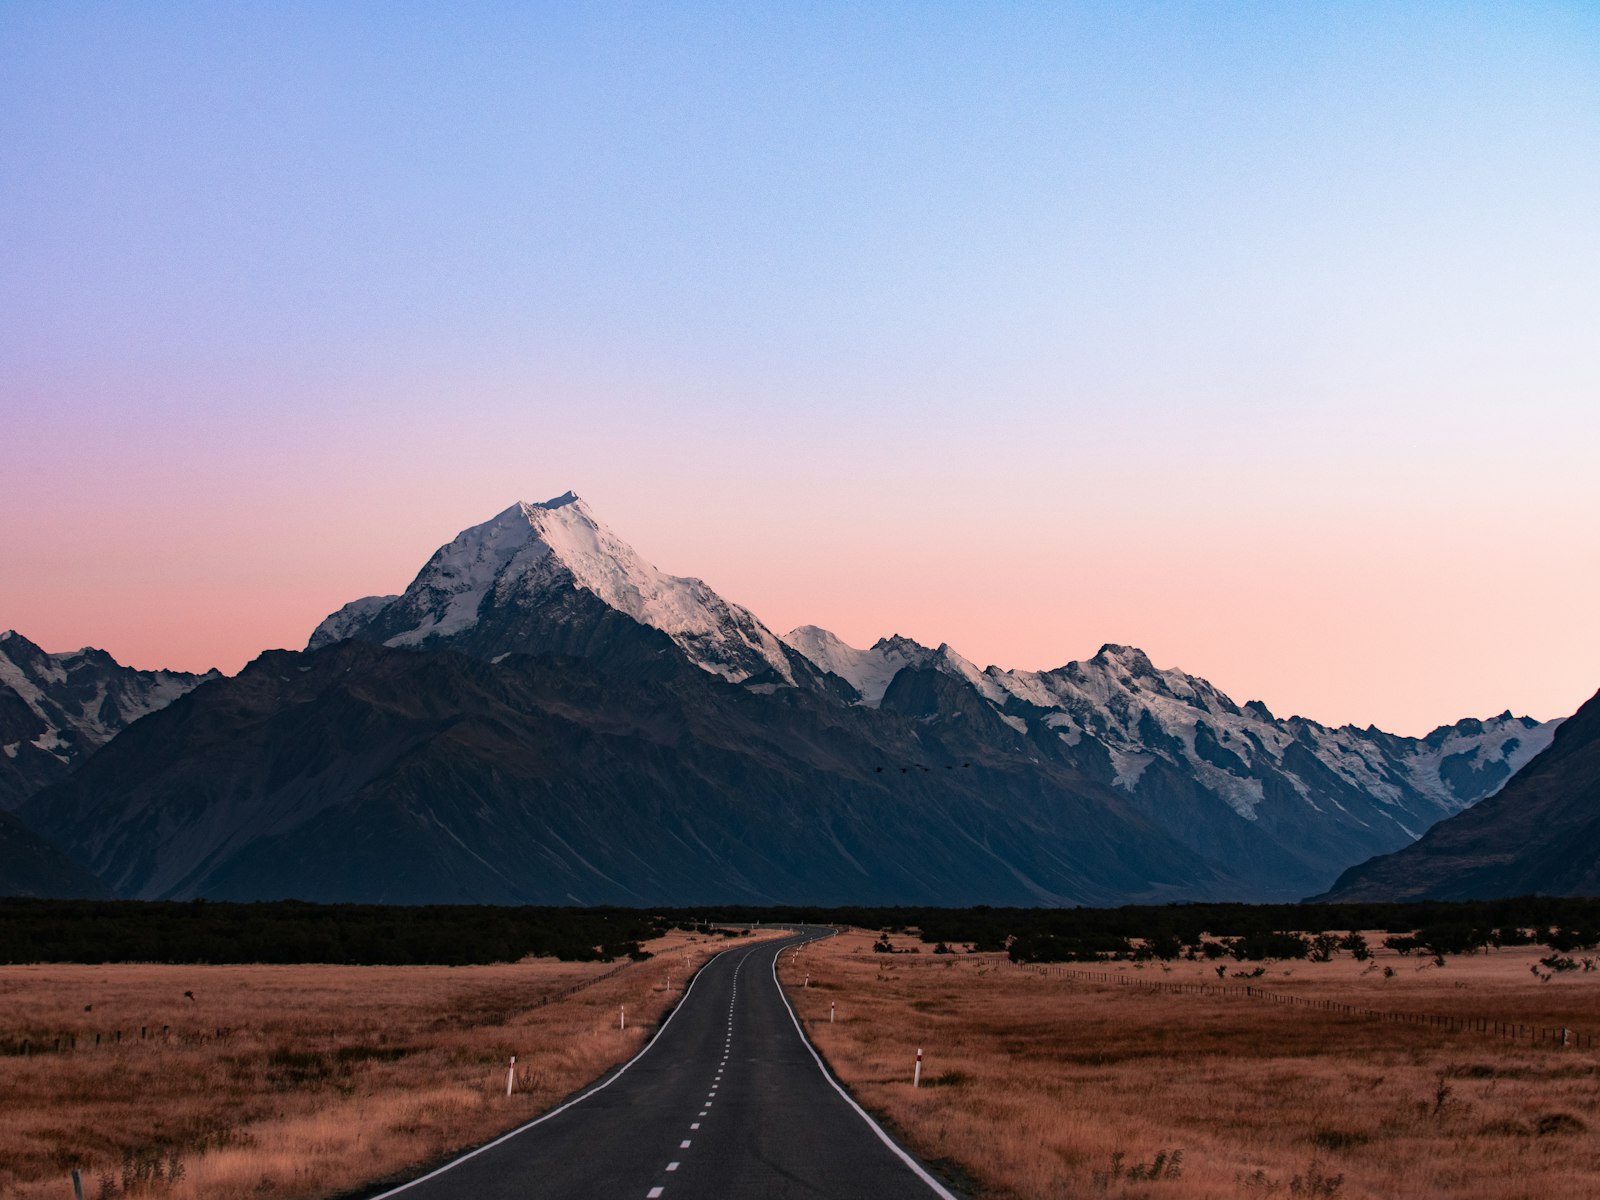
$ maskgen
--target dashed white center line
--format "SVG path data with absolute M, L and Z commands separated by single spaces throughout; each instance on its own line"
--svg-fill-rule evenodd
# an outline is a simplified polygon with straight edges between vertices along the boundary
M 699 1130 L 701 1126 L 699 1122 L 693 1122 L 690 1127 L 692 1131 Z
M 687 1140 L 680 1141 L 680 1148 L 685 1149 L 690 1148 L 691 1144 L 691 1140 Z
M 650 1189 L 647 1195 L 647 1200 L 655 1200 L 662 1196 L 664 1190 L 662 1186 L 657 1186 Z
M 675 1161 L 668 1164 L 665 1169 L 668 1172 L 674 1172 L 679 1169 L 680 1163 Z

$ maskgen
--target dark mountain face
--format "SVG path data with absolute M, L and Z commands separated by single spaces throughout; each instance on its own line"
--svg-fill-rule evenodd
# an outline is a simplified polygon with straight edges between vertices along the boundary
M 1420 739 L 1274 716 L 1257 701 L 1240 706 L 1203 679 L 1154 667 L 1138 649 L 1118 645 L 1050 672 L 980 670 L 946 645 L 932 650 L 896 636 L 861 651 L 812 626 L 779 639 L 752 614 L 695 579 L 657 571 L 571 495 L 511 507 L 439 548 L 402 595 L 359 599 L 325 619 L 302 656 L 268 653 L 234 680 L 218 681 L 116 734 L 194 687 L 198 677 L 126 671 L 97 650 L 51 656 L 12 634 L 0 638 L 0 808 L 55 783 L 20 811 L 129 896 L 621 903 L 732 901 L 1103 904 L 1170 898 L 1289 900 L 1326 886 L 1344 865 L 1409 843 L 1418 832 L 1483 797 L 1548 743 L 1554 725 L 1510 717 L 1465 721 Z M 115 733 L 117 738 L 64 783 L 63 776 Z
M 22 801 L 44 786 L 64 778 L 85 757 L 136 719 L 166 705 L 216 672 L 203 675 L 165 671 L 140 671 L 120 665 L 106 652 L 91 648 L 65 653 L 48 653 L 14 631 L 0 632 L 0 811 L 14 810 Z
M 12 814 L 0 811 L 0 896 L 20 896 L 50 898 L 110 898 L 111 891 L 92 875 L 72 862 L 56 847 L 32 831 Z
M 882 639 L 868 650 L 855 649 L 821 628 L 806 626 L 790 632 L 786 640 L 853 683 L 864 703 L 918 710 L 989 730 L 997 744 L 1026 745 L 1036 761 L 1062 763 L 1122 793 L 1128 804 L 1200 855 L 1226 863 L 1253 883 L 1253 898 L 1291 901 L 1332 881 L 1344 865 L 1411 844 L 1419 832 L 1488 795 L 1549 742 L 1556 724 L 1510 716 L 1462 721 L 1419 739 L 1351 727 L 1331 728 L 1297 716 L 1279 720 L 1259 701 L 1240 706 L 1208 682 L 1175 669 L 1158 669 L 1137 649 L 1109 644 L 1091 659 L 1044 672 L 979 669 L 945 645 L 933 650 L 901 637 Z M 936 689 L 926 675 L 930 670 L 946 677 Z
M 848 706 L 800 687 L 763 691 L 729 683 L 693 665 L 671 645 L 622 671 L 571 657 L 513 655 L 496 662 L 347 641 L 302 654 L 274 652 L 132 727 L 67 781 L 33 798 L 23 815 L 96 869 L 124 896 L 533 903 L 859 902 L 1049 904 L 1235 896 L 1249 892 L 1243 880 L 1175 842 L 1104 786 L 1061 763 L 1041 763 L 965 728 L 921 715 Z
M 1556 731 L 1553 743 L 1512 778 L 1499 793 L 1436 826 L 1410 847 L 1346 870 L 1322 900 L 1343 901 L 1438 899 L 1487 899 L 1521 895 L 1600 895 L 1600 697 L 1598 693 Z
M 455 651 L 492 662 L 513 653 L 581 656 L 612 673 L 638 672 L 672 652 L 708 673 L 759 693 L 810 692 L 841 707 L 896 711 L 922 732 L 1023 773 L 1061 774 L 1115 796 L 1120 811 L 1137 813 L 1202 859 L 1221 863 L 1249 885 L 1240 898 L 1291 900 L 1329 884 L 1345 865 L 1409 844 L 1419 832 L 1488 794 L 1549 741 L 1553 726 L 1511 717 L 1464 721 L 1421 740 L 1273 715 L 1259 702 L 1241 707 L 1206 681 L 1175 670 L 1157 670 L 1137 648 L 1107 645 L 1091 660 L 1044 672 L 980 670 L 946 645 L 933 650 L 896 636 L 859 651 L 826 631 L 808 625 L 778 639 L 749 611 L 720 597 L 699 580 L 667 575 L 645 562 L 570 493 L 541 504 L 517 504 L 439 548 L 402 595 L 360 599 L 328 617 L 311 637 L 310 650 L 350 637 L 394 647 Z M 870 726 L 872 717 L 838 718 Z

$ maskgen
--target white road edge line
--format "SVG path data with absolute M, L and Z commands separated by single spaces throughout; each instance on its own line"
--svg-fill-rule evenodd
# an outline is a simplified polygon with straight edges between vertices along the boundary
M 701 974 L 721 956 L 741 948 L 731 947 L 717 953 L 697 970 L 680 1000 L 653 1036 L 638 1053 L 602 1082 L 552 1110 L 436 1168 L 423 1176 L 373 1196 L 368 1200 L 386 1200 L 430 1180 L 552 1118 L 610 1086 L 652 1049 L 671 1022 L 684 1007 Z M 652 1194 L 660 1195 L 657 1188 Z
M 775 987 L 788 1012 L 800 1038 L 826 1080 L 873 1131 L 889 1150 L 893 1153 L 942 1200 L 959 1200 L 956 1196 L 937 1181 L 906 1151 L 897 1144 L 839 1083 L 828 1069 L 806 1035 L 777 977 L 777 965 L 782 948 L 772 959 L 772 976 Z M 813 937 L 810 941 L 823 940 Z M 832 933 L 824 936 L 836 936 Z

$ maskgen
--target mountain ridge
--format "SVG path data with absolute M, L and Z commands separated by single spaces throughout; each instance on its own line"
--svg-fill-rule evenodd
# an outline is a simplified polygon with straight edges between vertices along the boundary
M 143 671 L 121 665 L 107 652 L 91 647 L 66 652 L 48 653 L 15 630 L 0 631 L 0 810 L 12 811 L 38 789 L 65 777 L 78 764 L 138 718 L 160 708 L 200 684 L 220 676 L 218 672 Z
M 931 791 L 933 808 L 990 824 L 992 844 L 970 847 L 989 902 L 1106 903 L 1151 897 L 1289 900 L 1330 885 L 1345 866 L 1410 844 L 1420 832 L 1492 793 L 1548 744 L 1559 723 L 1512 717 L 1466 718 L 1420 739 L 1275 715 L 1259 700 L 1238 704 L 1201 677 L 1155 666 L 1140 648 L 1107 642 L 1092 658 L 1041 672 L 977 667 L 946 643 L 932 649 L 895 634 L 861 650 L 814 625 L 781 636 L 699 579 L 657 571 L 569 492 L 544 503 L 517 502 L 436 549 L 403 593 L 352 600 L 315 627 L 303 652 L 268 651 L 231 680 L 218 680 L 135 722 L 69 777 L 22 804 L 20 814 L 123 892 L 157 897 L 290 886 L 275 864 L 301 862 L 303 884 L 315 890 L 342 876 L 307 839 L 315 828 L 340 845 L 389 844 L 430 896 L 478 897 L 462 848 L 487 864 L 500 850 L 479 843 L 483 826 L 528 816 L 566 848 L 539 850 L 555 871 L 610 903 L 630 894 L 615 872 L 572 865 L 609 847 L 651 878 L 712 879 L 753 901 L 767 881 L 792 889 L 839 886 L 842 876 L 777 862 L 758 828 L 739 830 L 732 813 L 759 824 L 760 807 L 739 809 L 735 796 L 766 796 L 791 816 L 804 806 L 786 787 L 804 776 L 821 812 L 834 804 L 870 844 L 885 775 L 957 772 Z M 730 868 L 702 841 L 701 877 L 683 860 L 652 875 L 645 850 L 580 818 L 588 804 L 649 824 L 657 797 L 693 810 L 694 778 L 702 780 L 708 814 L 740 864 Z M 586 746 L 608 745 L 632 773 L 629 792 L 605 762 L 568 761 L 559 787 L 543 774 L 558 727 Z M 839 838 L 808 850 L 818 864 L 872 860 L 884 877 L 912 887 L 901 865 Z M 947 846 L 904 824 L 891 803 L 880 818 L 944 869 L 947 887 L 962 891 Z M 501 896 L 550 899 L 542 884 L 498 867 Z M 645 738 L 627 704 L 642 705 L 676 730 L 667 742 Z M 502 737 L 512 727 L 547 750 L 532 759 Z M 576 709 L 563 692 L 562 671 L 588 689 Z M 376 867 L 344 882 L 370 898 Z M 395 699 L 398 678 L 438 694 Z M 744 742 L 729 744 L 718 719 L 744 730 Z M 195 743 L 199 728 L 226 731 L 221 741 Z M 345 662 L 350 680 L 324 675 L 333 660 Z M 303 695 L 301 675 L 321 680 L 324 691 Z M 958 841 L 969 837 L 960 821 L 945 822 Z M 623 727 L 645 740 L 609 741 Z M 992 795 L 956 780 L 987 780 Z M 558 794 L 572 813 L 546 810 Z M 422 846 L 448 866 L 429 867 Z
M 349 640 L 304 652 L 270 651 L 234 678 L 187 697 L 131 728 L 70 778 L 32 798 L 22 815 L 126 895 L 149 898 L 364 900 L 369 902 L 658 903 L 673 901 L 829 902 L 904 897 L 948 903 L 1107 904 L 1131 895 L 1155 899 L 1232 894 L 1244 883 L 1194 855 L 1104 789 L 1061 765 L 1035 771 L 956 730 L 934 729 L 893 710 L 850 709 L 805 688 L 754 692 L 698 668 L 676 649 L 656 659 L 654 676 L 570 656 L 509 654 L 498 661 Z
M 1494 795 L 1431 828 L 1411 846 L 1348 868 L 1327 892 L 1314 899 L 1323 900 L 1493 899 L 1519 895 L 1600 895 L 1600 696 L 1599 692 L 1558 728 L 1550 745 Z

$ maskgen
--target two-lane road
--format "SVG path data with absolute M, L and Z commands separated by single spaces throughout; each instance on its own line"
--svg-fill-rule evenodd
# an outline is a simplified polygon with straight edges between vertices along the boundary
M 786 939 L 727 950 L 700 970 L 679 1006 L 639 1055 L 567 1104 L 470 1154 L 380 1196 L 419 1200 L 749 1200 L 804 1198 L 922 1200 L 953 1195 L 881 1131 L 830 1078 L 806 1040 L 776 980 L 776 959 L 783 949 L 826 935 L 827 930 L 806 930 Z

